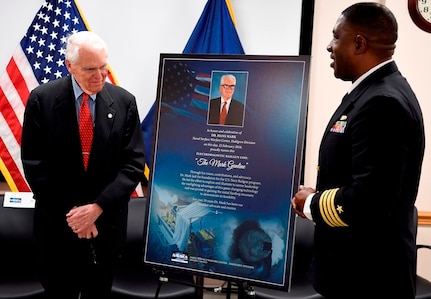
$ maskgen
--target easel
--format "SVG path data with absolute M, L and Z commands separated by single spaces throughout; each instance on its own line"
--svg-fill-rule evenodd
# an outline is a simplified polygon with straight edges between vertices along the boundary
M 225 282 L 222 286 L 214 288 L 206 288 L 204 285 L 204 277 L 200 276 L 196 276 L 196 280 L 195 284 L 191 284 L 180 281 L 173 280 L 168 278 L 165 271 L 161 270 L 154 270 L 159 275 L 158 284 L 155 295 L 154 299 L 158 299 L 158 298 L 162 285 L 171 281 L 183 285 L 192 286 L 196 288 L 196 294 L 197 298 L 202 299 L 204 290 L 212 291 L 215 293 L 226 293 L 226 299 L 230 299 L 232 293 L 238 293 L 238 299 L 255 299 L 255 292 L 254 287 L 248 284 L 247 282 L 243 283 L 235 283 L 237 286 L 237 291 L 235 292 L 232 287 L 233 283 L 229 281 Z M 224 286 L 227 282 L 227 286 L 225 289 Z
M 253 286 L 252 286 L 247 283 L 238 283 L 238 299 L 254 299 L 256 294 Z M 228 289 L 226 297 L 228 299 L 230 299 L 231 290 L 232 284 L 231 282 L 227 282 L 228 284 Z
M 154 270 L 156 274 L 160 275 L 159 276 L 158 280 L 158 284 L 154 298 L 155 299 L 157 299 L 159 295 L 162 285 L 167 283 L 171 281 L 178 284 L 195 287 L 194 288 L 196 289 L 196 294 L 197 298 L 203 298 L 203 293 L 200 295 L 198 282 L 197 282 L 193 284 L 182 281 L 171 279 L 168 278 L 165 271 L 161 270 Z
M 255 297 L 255 292 L 254 287 L 250 285 L 247 283 L 235 283 L 228 281 L 221 286 L 212 289 L 214 293 L 226 293 L 226 299 L 230 299 L 232 293 L 237 293 L 237 298 L 240 299 L 254 299 Z M 234 284 L 238 285 L 236 291 L 233 290 L 232 285 Z M 226 284 L 228 284 L 227 285 L 226 289 L 222 287 Z M 211 290 L 209 287 L 208 290 Z

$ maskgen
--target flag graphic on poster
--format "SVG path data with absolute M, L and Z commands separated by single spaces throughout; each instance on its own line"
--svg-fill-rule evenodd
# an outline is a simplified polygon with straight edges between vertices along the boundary
M 175 62 L 166 68 L 163 85 L 165 88 L 165 92 L 163 96 L 163 104 L 161 108 L 164 113 L 171 113 L 183 117 L 191 118 L 198 121 L 205 121 L 207 113 L 211 79 L 210 74 L 198 73 L 192 69 L 185 63 L 177 63 Z
M 21 137 L 23 118 L 26 102 L 30 91 L 39 85 L 67 75 L 68 73 L 65 63 L 65 43 L 68 36 L 74 32 L 90 30 L 76 2 L 72 0 L 52 0 L 44 2 L 36 14 L 25 35 L 14 52 L 6 68 L 0 78 L 0 169 L 12 192 L 27 192 L 31 191 L 29 186 L 25 179 L 20 156 Z M 114 75 L 110 69 L 107 81 L 117 85 Z
M 208 0 L 200 17 L 182 53 L 199 54 L 245 54 L 235 27 L 234 16 L 232 8 L 229 0 Z M 210 79 L 210 74 L 196 74 L 185 65 L 177 66 L 181 72 L 188 72 L 187 77 L 191 84 L 190 86 L 191 90 L 186 91 L 182 90 L 179 97 L 170 101 L 172 112 L 187 114 L 194 117 L 198 117 L 200 111 L 206 113 L 209 91 Z M 146 149 L 147 165 L 151 165 L 152 155 L 155 114 L 155 103 L 154 103 L 142 122 L 142 128 Z M 175 90 L 175 86 L 171 86 L 172 90 Z M 173 71 L 172 76 L 176 76 Z M 204 113 L 201 117 L 205 117 Z

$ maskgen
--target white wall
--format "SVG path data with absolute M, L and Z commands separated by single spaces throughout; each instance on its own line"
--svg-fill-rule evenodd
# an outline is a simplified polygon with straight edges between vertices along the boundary
M 137 99 L 142 120 L 155 100 L 156 95 L 159 60 L 160 53 L 182 53 L 185 46 L 206 4 L 207 0 L 159 0 L 155 1 L 129 0 L 118 1 L 114 0 L 77 0 L 91 30 L 99 34 L 107 42 L 109 49 L 109 62 L 120 84 L 134 94 Z M 301 0 L 268 0 L 263 6 L 260 0 L 231 0 L 237 23 L 237 31 L 240 37 L 244 50 L 248 54 L 296 55 L 299 51 L 299 43 Z M 1 42 L 0 61 L 0 73 L 4 70 L 15 48 L 19 43 L 43 2 L 42 0 L 22 0 L 16 1 L 0 0 L 0 38 Z

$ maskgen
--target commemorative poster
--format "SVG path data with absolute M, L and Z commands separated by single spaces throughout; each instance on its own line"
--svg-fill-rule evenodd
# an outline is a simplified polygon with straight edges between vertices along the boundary
M 290 201 L 298 186 L 301 166 L 309 80 L 309 56 L 213 55 L 171 54 L 161 54 L 156 106 L 156 120 L 153 155 L 150 175 L 144 255 L 144 262 L 157 267 L 189 271 L 196 274 L 231 281 L 246 282 L 250 284 L 289 288 L 293 251 L 295 217 Z M 227 112 L 222 106 L 227 98 Z

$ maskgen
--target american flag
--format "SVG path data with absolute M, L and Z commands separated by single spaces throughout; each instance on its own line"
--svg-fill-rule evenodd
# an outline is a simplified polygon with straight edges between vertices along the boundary
M 39 85 L 69 74 L 65 65 L 65 53 L 64 48 L 67 37 L 74 32 L 90 30 L 77 4 L 72 0 L 47 0 L 42 5 L 12 56 L 4 72 L 0 78 L 0 169 L 11 191 L 18 192 L 26 192 L 31 191 L 25 179 L 20 156 L 21 136 L 24 110 L 29 92 Z M 118 83 L 110 70 L 107 81 L 114 84 Z

